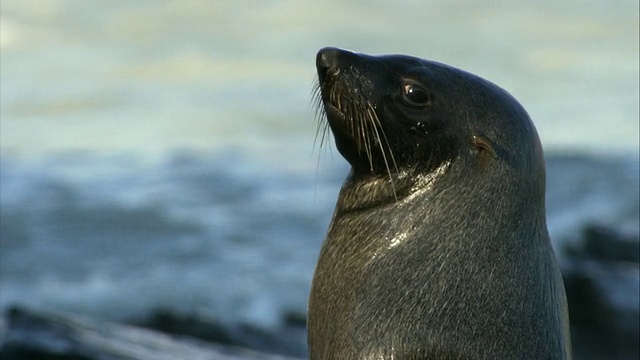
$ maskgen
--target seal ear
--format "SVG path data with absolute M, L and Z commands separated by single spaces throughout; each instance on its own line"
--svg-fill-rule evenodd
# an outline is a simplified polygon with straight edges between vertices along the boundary
M 486 165 L 490 160 L 499 158 L 488 139 L 477 135 L 473 135 L 471 139 L 471 144 L 473 148 L 477 150 L 479 158 L 481 165 Z

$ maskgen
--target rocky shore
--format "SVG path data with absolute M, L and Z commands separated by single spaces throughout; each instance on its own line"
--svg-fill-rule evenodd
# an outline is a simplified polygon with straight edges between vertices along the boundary
M 235 346 L 206 341 L 187 336 L 174 335 L 134 326 L 98 321 L 78 315 L 43 313 L 15 307 L 8 312 L 2 333 L 1 358 L 5 360 L 26 360 L 59 359 L 86 360 L 109 360 L 113 359 L 144 360 L 205 359 L 218 360 L 293 360 L 294 358 L 281 355 L 263 353 Z

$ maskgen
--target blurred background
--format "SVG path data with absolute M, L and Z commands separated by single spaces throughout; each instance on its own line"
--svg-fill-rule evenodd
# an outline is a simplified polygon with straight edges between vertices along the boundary
M 0 18 L 0 216 L 0 312 L 17 303 L 40 309 L 72 311 L 102 319 L 143 323 L 156 313 L 197 314 L 233 331 L 240 344 L 295 355 L 304 355 L 304 315 L 314 266 L 347 166 L 332 145 L 319 149 L 314 143 L 317 126 L 310 100 L 315 74 L 315 52 L 328 45 L 373 54 L 402 53 L 443 62 L 475 73 L 507 89 L 525 106 L 537 126 L 548 162 L 548 224 L 563 270 L 589 283 L 577 289 L 577 300 L 589 294 L 601 298 L 607 311 L 603 325 L 588 318 L 595 310 L 574 305 L 577 320 L 587 335 L 598 337 L 600 327 L 633 334 L 638 325 L 624 323 L 638 314 L 638 264 L 635 257 L 601 254 L 621 244 L 637 250 L 639 205 L 639 4 L 635 0 L 607 1 L 357 1 L 168 1 L 2 0 Z M 278 339 L 263 347 L 255 338 Z M 622 346 L 611 339 L 611 352 Z

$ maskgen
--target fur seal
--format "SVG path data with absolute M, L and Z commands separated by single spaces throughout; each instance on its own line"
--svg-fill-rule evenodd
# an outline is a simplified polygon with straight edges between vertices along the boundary
M 401 55 L 372 56 L 327 47 L 318 52 L 316 62 L 319 83 L 316 99 L 333 134 L 337 148 L 352 168 L 341 190 L 329 230 L 321 249 L 312 284 L 308 312 L 308 342 L 310 359 L 571 359 L 571 349 L 565 291 L 546 228 L 545 205 L 545 172 L 543 154 L 537 132 L 525 109 L 507 91 L 473 74 L 440 63 Z

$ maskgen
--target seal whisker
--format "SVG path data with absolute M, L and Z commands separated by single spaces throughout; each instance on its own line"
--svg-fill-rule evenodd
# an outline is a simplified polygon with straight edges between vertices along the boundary
M 355 113 L 356 115 L 353 120 L 354 124 L 356 127 L 354 137 L 356 137 L 357 141 L 358 152 L 360 153 L 364 149 L 365 153 L 368 153 L 367 149 L 366 138 L 367 138 L 366 133 L 365 123 L 362 116 L 360 111 L 356 110 Z
M 317 144 L 319 146 L 318 149 L 322 148 L 326 136 L 328 132 L 328 127 L 326 123 L 326 121 L 324 121 L 324 115 L 322 114 L 318 114 L 316 118 L 317 120 L 315 136 L 314 135 L 313 149 L 315 149 Z M 318 143 L 318 139 L 320 140 Z
M 318 151 L 318 155 L 316 163 L 316 183 L 322 156 L 323 156 L 323 148 L 326 154 L 327 153 L 331 154 L 330 150 L 331 144 L 329 140 L 330 136 L 330 127 L 327 120 L 327 116 L 324 107 L 324 102 L 322 98 L 322 89 L 318 78 L 316 78 L 313 83 L 313 87 L 310 93 L 310 100 L 314 109 L 314 115 L 316 122 L 316 129 L 312 148 L 314 153 L 317 146 Z
M 356 143 L 356 149 L 358 153 L 360 153 L 362 147 L 360 135 L 360 127 L 358 123 L 358 117 L 357 112 L 354 112 L 353 109 L 349 109 L 351 110 L 349 114 L 349 126 L 352 136 L 353 136 Z
M 314 109 L 314 113 L 316 121 L 316 131 L 313 144 L 313 149 L 315 149 L 318 142 L 319 135 L 322 130 L 323 135 L 320 138 L 319 149 L 322 148 L 326 131 L 328 134 L 328 126 L 326 120 L 326 113 L 325 115 L 322 99 L 321 87 L 317 78 L 313 83 L 313 87 L 310 96 L 310 100 L 311 104 Z
M 374 125 L 363 116 L 361 116 L 364 130 L 365 129 L 363 133 L 366 152 L 367 157 L 371 171 L 375 170 L 374 169 L 373 162 L 373 157 L 371 139 L 371 133 L 372 135 L 371 126 Z
M 385 139 L 385 143 L 388 144 L 388 142 L 379 121 L 373 110 L 373 107 L 368 103 L 367 113 L 373 124 L 374 133 L 380 145 L 380 151 L 382 155 L 386 170 L 388 174 L 391 187 L 396 201 L 398 200 L 397 196 L 397 192 L 395 186 L 390 166 L 382 144 L 382 139 L 380 135 L 381 131 Z M 397 174 L 398 172 L 392 152 L 390 147 L 388 147 L 391 158 L 393 161 L 396 172 Z M 378 127 L 381 127 L 379 132 Z
M 392 161 L 394 169 L 399 174 L 397 163 L 388 139 L 380 121 L 373 107 L 370 103 L 367 103 L 368 108 L 368 112 L 371 117 L 373 123 L 377 125 L 375 128 L 379 128 L 383 136 L 386 145 L 389 152 L 390 157 Z M 381 149 L 384 155 L 383 147 L 381 142 Z M 390 177 L 391 175 L 390 171 L 389 173 Z M 387 170 L 389 171 L 388 165 Z
M 310 101 L 314 109 L 315 117 L 317 119 L 322 119 L 322 115 L 324 115 L 324 110 L 322 96 L 322 91 L 321 86 L 317 78 L 313 83 L 309 101 Z
M 314 202 L 315 202 L 317 195 L 318 174 L 322 155 L 322 149 L 325 142 L 325 137 L 328 137 L 329 127 L 326 120 L 326 112 L 325 114 L 322 98 L 322 90 L 319 78 L 315 77 L 313 82 L 309 100 L 314 110 L 314 116 L 316 123 L 316 129 L 312 149 L 312 155 L 315 150 L 317 145 L 318 153 L 316 164 L 315 183 L 314 192 Z

